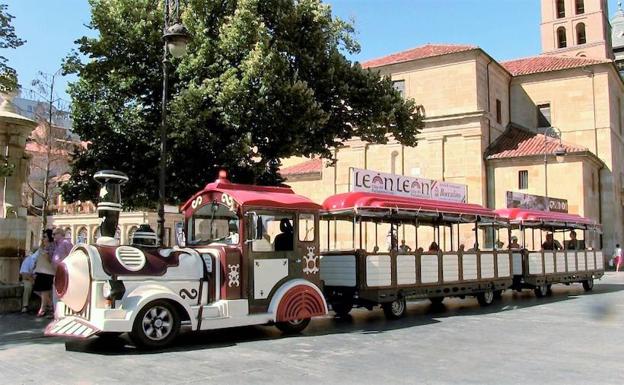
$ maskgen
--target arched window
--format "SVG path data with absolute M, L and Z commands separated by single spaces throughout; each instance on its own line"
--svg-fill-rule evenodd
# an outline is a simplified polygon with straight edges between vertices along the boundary
M 577 15 L 585 13 L 584 12 L 584 0 L 575 0 L 575 12 Z
M 559 48 L 563 48 L 567 47 L 566 32 L 565 28 L 560 26 L 557 30 L 557 47 Z
M 71 227 L 66 227 L 65 230 L 65 237 L 66 239 L 70 239 L 71 241 L 72 236 Z
M 87 243 L 88 241 L 88 233 L 86 227 L 83 227 L 79 229 L 77 234 L 76 243 Z
M 565 16 L 565 9 L 564 0 L 556 0 L 556 12 L 557 18 L 564 18 Z
M 95 228 L 93 232 L 93 241 L 95 242 L 101 235 L 100 231 L 100 227 L 99 226 Z
M 392 151 L 391 155 L 390 166 L 391 172 L 392 174 L 396 174 L 397 168 L 397 159 L 399 154 L 398 151 Z
M 585 24 L 583 23 L 578 23 L 576 26 L 576 38 L 577 44 L 585 44 L 586 42 L 586 37 Z

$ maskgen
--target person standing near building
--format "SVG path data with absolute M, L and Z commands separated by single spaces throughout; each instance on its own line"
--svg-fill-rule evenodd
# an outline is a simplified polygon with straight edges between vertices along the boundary
M 52 257 L 52 262 L 55 268 L 67 256 L 73 247 L 73 245 L 69 239 L 65 238 L 65 231 L 61 228 L 56 228 L 53 233 L 54 237 L 54 253 Z
M 35 265 L 36 261 L 41 249 L 37 249 L 24 259 L 21 265 L 20 269 L 20 273 L 23 285 L 22 308 L 22 313 L 26 313 L 28 311 L 28 307 L 31 295 L 33 290 Z
M 35 278 L 33 287 L 33 291 L 41 297 L 41 303 L 40 308 L 37 314 L 37 317 L 41 317 L 45 316 L 47 312 L 51 310 L 52 302 L 51 293 L 55 271 L 52 262 L 52 256 L 54 252 L 54 241 L 52 233 L 52 230 L 48 229 L 44 232 L 40 249 L 40 252 L 37 257 L 34 271 L 35 273 Z
M 65 237 L 65 230 L 59 227 L 54 230 L 53 234 L 54 236 L 54 251 L 52 255 L 52 264 L 55 272 L 56 272 L 56 268 L 69 254 L 73 246 L 70 240 Z M 53 309 L 56 309 L 56 304 L 58 300 L 55 289 L 52 292 L 52 299 Z
M 616 272 L 619 272 L 619 269 L 621 265 L 624 261 L 623 260 L 623 253 L 621 247 L 620 249 L 620 244 L 616 244 L 616 247 L 614 253 L 614 260 L 616 267 Z

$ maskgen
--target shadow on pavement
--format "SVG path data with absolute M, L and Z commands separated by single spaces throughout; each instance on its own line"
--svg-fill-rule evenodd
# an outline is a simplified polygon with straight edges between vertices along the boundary
M 441 305 L 432 305 L 428 300 L 408 301 L 407 316 L 398 320 L 387 320 L 379 306 L 371 311 L 364 309 L 354 309 L 349 316 L 342 318 L 333 317 L 333 311 L 327 316 L 314 319 L 303 333 L 295 335 L 284 335 L 273 326 L 253 326 L 198 332 L 182 332 L 172 347 L 166 349 L 147 351 L 136 349 L 129 340 L 127 336 L 102 338 L 97 337 L 84 340 L 68 340 L 65 345 L 68 351 L 107 355 L 151 354 L 165 352 L 213 349 L 235 346 L 240 343 L 285 338 L 301 338 L 337 334 L 372 334 L 439 323 L 440 319 L 452 316 L 470 316 L 504 312 L 576 299 L 583 296 L 605 294 L 624 290 L 624 284 L 596 284 L 592 292 L 585 292 L 580 285 L 555 285 L 551 296 L 543 298 L 536 298 L 531 289 L 520 292 L 506 291 L 500 299 L 490 306 L 481 307 L 475 298 L 446 298 Z M 60 338 L 43 337 L 43 329 L 47 322 L 18 314 L 10 315 L 0 315 L 0 325 L 3 325 L 0 334 L 0 349 L 5 349 L 7 345 L 24 343 L 51 344 L 62 342 Z M 13 330 L 3 329 L 8 317 L 12 318 Z M 16 329 L 20 325 L 25 328 L 21 330 Z

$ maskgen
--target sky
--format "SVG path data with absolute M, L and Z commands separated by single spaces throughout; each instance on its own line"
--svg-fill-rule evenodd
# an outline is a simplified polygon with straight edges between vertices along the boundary
M 349 59 L 363 61 L 429 43 L 445 43 L 477 45 L 499 61 L 540 54 L 540 0 L 324 0 L 332 6 L 334 15 L 353 22 L 356 30 L 356 38 L 361 46 L 361 52 Z M 60 68 L 63 59 L 75 46 L 74 41 L 85 34 L 94 35 L 85 25 L 90 21 L 90 7 L 87 0 L 5 0 L 0 3 L 8 3 L 8 12 L 14 16 L 13 24 L 19 37 L 27 41 L 24 45 L 15 50 L 2 49 L 2 55 L 8 58 L 10 66 L 17 70 L 20 84 L 26 89 L 32 89 L 31 83 L 41 72 L 52 74 Z M 62 77 L 56 86 L 59 91 L 58 97 L 68 102 L 70 98 L 65 91 L 68 82 L 76 77 Z M 617 8 L 617 0 L 609 0 L 609 12 L 612 16 Z

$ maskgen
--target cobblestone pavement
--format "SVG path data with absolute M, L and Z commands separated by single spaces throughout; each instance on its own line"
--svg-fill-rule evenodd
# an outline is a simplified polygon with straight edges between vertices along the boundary
M 624 351 L 624 274 L 607 273 L 590 294 L 585 294 L 579 285 L 555 285 L 552 298 L 538 299 L 529 291 L 518 293 L 506 292 L 501 301 L 488 308 L 480 308 L 474 298 L 446 300 L 441 308 L 432 308 L 426 300 L 408 304 L 408 317 L 398 321 L 386 321 L 381 310 L 355 310 L 349 320 L 338 320 L 330 316 L 314 320 L 301 336 L 284 337 L 271 326 L 249 327 L 181 335 L 175 347 L 161 352 L 139 352 L 123 338 L 108 342 L 95 338 L 84 341 L 65 342 L 59 339 L 43 337 L 42 330 L 47 320 L 35 319 L 33 315 L 11 314 L 0 315 L 0 384 L 192 384 L 196 383 L 245 384 L 448 384 L 624 384 L 624 371 L 620 370 Z

